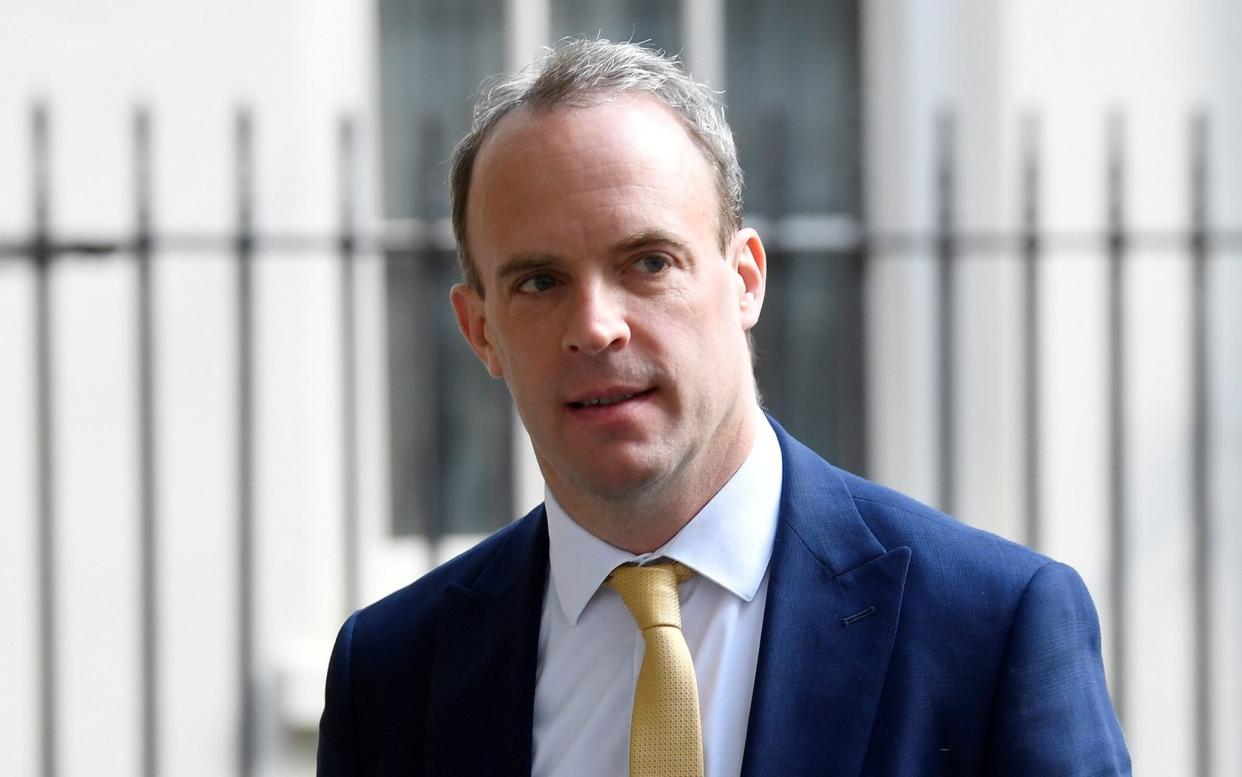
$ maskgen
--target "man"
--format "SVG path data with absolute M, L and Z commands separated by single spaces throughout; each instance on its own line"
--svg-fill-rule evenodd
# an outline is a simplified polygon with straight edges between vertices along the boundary
M 1095 609 L 1073 570 L 830 466 L 764 416 L 756 396 L 748 338 L 764 304 L 766 256 L 758 233 L 741 225 L 741 176 L 730 132 L 710 92 L 686 77 L 674 62 L 634 45 L 578 40 L 564 45 L 523 73 L 498 82 L 479 102 L 473 127 L 452 160 L 454 222 L 465 279 L 450 295 L 463 335 L 493 377 L 506 379 L 547 485 L 545 504 L 418 582 L 353 615 L 342 628 L 330 665 L 319 749 L 319 775 L 928 775 L 1128 775 L 1130 761 L 1105 687 Z M 636 589 L 658 580 L 661 612 L 652 624 Z

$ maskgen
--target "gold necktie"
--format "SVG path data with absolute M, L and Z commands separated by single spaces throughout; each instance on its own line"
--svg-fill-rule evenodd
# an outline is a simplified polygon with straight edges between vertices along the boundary
M 677 584 L 693 576 L 693 571 L 675 561 L 644 566 L 623 565 L 613 571 L 607 581 L 622 597 L 644 637 L 645 651 L 636 686 L 630 737 L 630 777 L 704 777 L 704 764 L 698 694 L 693 664 L 681 627 L 681 616 Z

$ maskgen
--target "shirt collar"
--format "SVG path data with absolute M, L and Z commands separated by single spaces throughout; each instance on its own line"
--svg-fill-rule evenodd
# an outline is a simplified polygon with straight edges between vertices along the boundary
M 635 555 L 604 542 L 572 520 L 545 485 L 545 500 L 549 537 L 549 554 L 552 586 L 569 624 L 576 624 L 582 612 L 609 573 L 620 564 L 666 557 L 681 562 L 745 601 L 751 601 L 760 587 L 771 556 L 779 510 L 782 475 L 782 460 L 778 441 L 771 426 L 764 420 L 758 427 L 752 449 L 740 468 L 699 513 L 670 541 L 652 553 Z

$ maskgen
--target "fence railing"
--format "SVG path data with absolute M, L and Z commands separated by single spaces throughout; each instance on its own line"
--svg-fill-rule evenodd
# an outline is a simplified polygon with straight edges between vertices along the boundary
M 0 239 L 0 261 L 26 261 L 34 268 L 34 376 L 37 420 L 36 455 L 37 460 L 39 721 L 41 773 L 47 777 L 58 775 L 58 686 L 57 497 L 55 393 L 52 278 L 52 265 L 66 257 L 130 256 L 136 265 L 138 403 L 140 612 L 140 687 L 141 773 L 147 777 L 158 775 L 160 731 L 160 672 L 157 555 L 161 517 L 156 497 L 158 480 L 156 359 L 152 267 L 161 251 L 231 253 L 235 259 L 237 384 L 236 416 L 237 654 L 238 732 L 237 775 L 250 777 L 256 760 L 254 592 L 255 582 L 255 453 L 254 262 L 258 251 L 277 249 L 287 253 L 335 251 L 338 257 L 341 348 L 342 554 L 345 603 L 360 604 L 356 365 L 355 263 L 362 239 L 355 225 L 356 160 L 353 121 L 342 117 L 338 132 L 339 221 L 336 234 L 258 234 L 254 214 L 254 136 L 251 111 L 239 109 L 234 124 L 235 231 L 231 234 L 158 232 L 153 222 L 154 203 L 151 114 L 143 107 L 135 111 L 132 124 L 134 231 L 125 236 L 72 238 L 56 234 L 51 221 L 51 123 L 48 107 L 39 103 L 31 111 L 32 229 L 28 240 Z
M 159 404 L 152 269 L 166 252 L 228 254 L 234 259 L 236 291 L 236 553 L 238 576 L 236 607 L 237 776 L 251 777 L 256 764 L 255 653 L 255 404 L 253 390 L 256 381 L 254 265 L 261 253 L 334 253 L 338 260 L 342 498 L 340 506 L 343 600 L 351 607 L 361 603 L 359 581 L 357 331 L 355 267 L 359 255 L 377 255 L 396 262 L 444 245 L 430 224 L 398 234 L 359 228 L 356 196 L 359 166 L 353 121 L 343 117 L 337 129 L 338 223 L 320 234 L 263 232 L 255 218 L 254 120 L 249 110 L 238 110 L 234 126 L 234 229 L 228 233 L 161 232 L 154 220 L 152 117 L 146 109 L 135 110 L 132 123 L 133 232 L 103 237 L 63 235 L 52 223 L 52 116 L 45 105 L 35 105 L 30 120 L 32 226 L 28 237 L 0 237 L 0 265 L 22 263 L 33 269 L 36 499 L 40 770 L 45 777 L 58 776 L 58 619 L 56 418 L 52 267 L 63 261 L 124 255 L 136 264 L 138 427 L 139 646 L 142 651 L 139 689 L 142 775 L 159 775 L 161 737 L 158 564 L 162 518 L 156 487 L 160 474 L 156 409 Z M 958 222 L 958 132 L 953 113 L 945 112 L 935 121 L 934 228 L 926 232 L 835 231 L 823 241 L 824 254 L 860 253 L 868 263 L 931 255 L 935 265 L 937 402 L 935 468 L 939 506 L 952 513 L 958 501 L 958 341 L 959 276 L 962 259 L 976 256 L 1015 258 L 1020 263 L 1021 441 L 1024 540 L 1038 548 L 1045 539 L 1042 467 L 1047 410 L 1039 389 L 1046 366 L 1040 358 L 1043 259 L 1051 252 L 1090 249 L 1107 258 L 1104 308 L 1107 312 L 1106 378 L 1111 642 L 1107 648 L 1114 700 L 1124 723 L 1129 711 L 1126 636 L 1130 631 L 1127 584 L 1132 547 L 1128 524 L 1129 387 L 1126 381 L 1128 259 L 1138 249 L 1184 251 L 1189 260 L 1191 456 L 1186 465 L 1192 489 L 1194 733 L 1195 775 L 1213 776 L 1213 602 L 1212 429 L 1208 344 L 1213 341 L 1208 293 L 1213 255 L 1242 249 L 1242 231 L 1214 228 L 1209 222 L 1208 120 L 1199 114 L 1189 121 L 1186 182 L 1189 200 L 1185 231 L 1139 231 L 1127 217 L 1128 164 L 1124 117 L 1108 119 L 1102 180 L 1106 206 L 1101 231 L 1048 232 L 1041 218 L 1042 165 L 1039 121 L 1028 117 L 1020 125 L 1019 193 L 1021 223 L 1016 231 L 963 231 Z M 766 242 L 779 251 L 787 222 L 772 218 Z

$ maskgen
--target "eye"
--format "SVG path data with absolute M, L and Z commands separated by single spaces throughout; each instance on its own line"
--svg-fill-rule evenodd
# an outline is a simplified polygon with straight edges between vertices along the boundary
M 634 266 L 641 272 L 647 274 L 656 274 L 661 272 L 670 266 L 670 262 L 667 257 L 659 254 L 650 254 L 643 256 L 636 261 Z
M 518 292 L 532 294 L 539 294 L 548 291 L 557 285 L 557 281 L 556 277 L 549 273 L 538 273 L 526 277 L 519 282 L 516 287 Z

